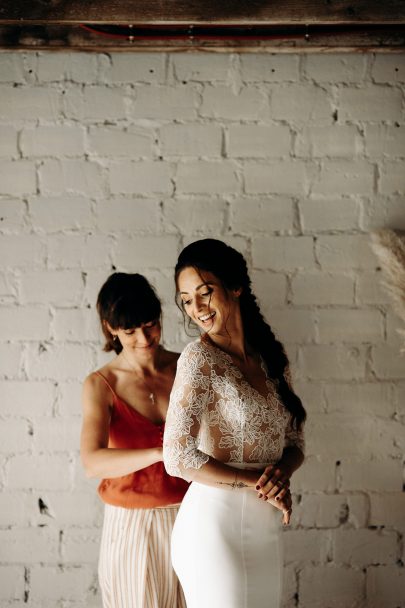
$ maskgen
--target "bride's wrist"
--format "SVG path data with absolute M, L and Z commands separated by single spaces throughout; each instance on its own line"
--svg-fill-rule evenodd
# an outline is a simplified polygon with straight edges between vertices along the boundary
M 294 471 L 292 464 L 285 460 L 281 459 L 275 466 L 281 470 L 287 478 L 291 478 L 292 475 Z
M 238 481 L 245 484 L 245 486 L 251 489 L 255 489 L 255 488 L 257 481 L 257 476 L 258 476 L 256 471 L 250 471 L 241 469 L 237 469 L 237 475 L 236 473 L 237 481 Z

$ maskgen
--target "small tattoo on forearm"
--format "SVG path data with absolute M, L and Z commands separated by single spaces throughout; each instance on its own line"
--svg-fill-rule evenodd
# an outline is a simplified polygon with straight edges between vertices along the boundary
M 248 485 L 243 482 L 240 481 L 226 482 L 219 481 L 218 484 L 223 485 L 227 485 L 231 487 L 233 489 L 240 489 L 248 487 Z

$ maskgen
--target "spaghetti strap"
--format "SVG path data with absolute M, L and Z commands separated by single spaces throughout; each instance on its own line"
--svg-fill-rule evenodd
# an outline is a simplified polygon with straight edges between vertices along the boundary
M 117 398 L 117 396 L 114 390 L 108 381 L 102 373 L 98 371 L 95 371 L 95 374 L 102 378 L 102 379 L 107 386 L 110 390 L 114 398 L 114 402 Z

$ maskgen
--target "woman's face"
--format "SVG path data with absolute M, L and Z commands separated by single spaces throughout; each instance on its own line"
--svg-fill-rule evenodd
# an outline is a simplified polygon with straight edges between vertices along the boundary
M 112 334 L 117 336 L 124 350 L 134 351 L 140 354 L 151 352 L 159 346 L 161 335 L 161 327 L 159 319 L 158 319 L 142 324 L 138 327 L 127 329 L 109 329 Z
M 219 280 L 213 273 L 206 271 L 200 271 L 192 267 L 187 267 L 180 272 L 178 276 L 177 284 L 183 307 L 187 315 L 201 328 L 206 332 L 214 334 L 221 334 L 228 329 L 226 328 L 233 325 L 234 316 L 239 309 L 238 296 L 241 290 L 235 290 L 229 291 L 224 288 Z

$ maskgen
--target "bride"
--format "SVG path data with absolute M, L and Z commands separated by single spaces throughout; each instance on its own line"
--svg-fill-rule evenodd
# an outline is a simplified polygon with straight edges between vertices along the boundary
M 180 254 L 176 268 L 176 287 L 185 313 L 202 331 L 201 338 L 185 347 L 179 359 L 167 416 L 163 451 L 164 463 L 168 473 L 192 482 L 179 511 L 172 534 L 172 561 L 183 588 L 188 608 L 278 608 L 280 604 L 282 558 L 279 539 L 280 521 L 278 514 L 282 510 L 284 523 L 288 523 L 291 513 L 290 476 L 304 461 L 302 428 L 306 412 L 291 386 L 287 356 L 262 316 L 251 289 L 246 263 L 241 254 L 221 241 L 205 239 L 188 245 Z

